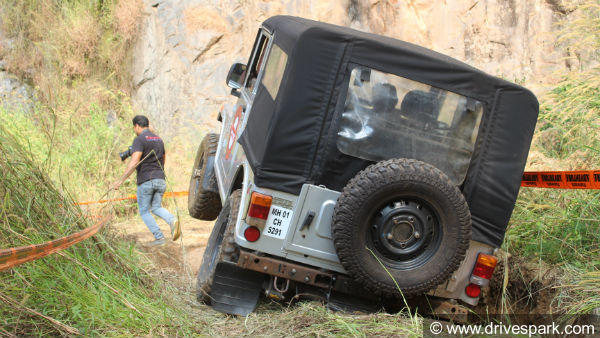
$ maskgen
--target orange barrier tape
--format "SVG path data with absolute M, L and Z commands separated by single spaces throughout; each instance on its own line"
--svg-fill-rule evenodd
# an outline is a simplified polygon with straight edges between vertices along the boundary
M 70 235 L 62 238 L 37 245 L 32 245 L 14 248 L 4 249 L 0 250 L 0 272 L 24 263 L 41 258 L 67 248 L 88 238 L 95 234 L 107 223 L 111 216 L 107 216 L 92 226 Z
M 600 189 L 600 170 L 587 170 L 585 171 L 539 171 L 524 172 L 521 184 L 522 187 L 555 188 L 560 189 Z
M 138 196 L 134 195 L 130 195 L 130 196 L 119 198 L 109 199 L 94 201 L 78 202 L 77 205 L 87 205 L 105 203 L 117 201 L 130 200 L 136 200 Z M 181 191 L 177 192 L 165 192 L 163 196 L 163 198 L 169 198 L 180 197 L 189 195 L 189 191 Z

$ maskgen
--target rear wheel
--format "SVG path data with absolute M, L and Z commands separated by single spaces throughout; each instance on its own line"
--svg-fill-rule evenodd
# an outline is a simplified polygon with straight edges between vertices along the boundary
M 197 296 L 199 301 L 209 303 L 210 297 L 209 297 L 218 262 L 229 262 L 236 263 L 239 256 L 239 248 L 235 242 L 234 235 L 235 228 L 241 195 L 241 191 L 237 190 L 232 193 L 219 215 L 209 238 L 198 274 L 197 281 Z
M 205 179 L 216 179 L 213 172 L 207 170 L 210 164 L 212 171 L 212 166 L 210 162 L 214 163 L 216 152 L 218 147 L 219 135 L 215 134 L 207 134 L 204 138 L 199 148 L 195 159 L 189 186 L 188 206 L 189 214 L 193 217 L 197 219 L 210 221 L 216 219 L 222 208 L 219 194 L 215 191 L 204 190 L 203 184 Z M 206 178 L 208 175 L 213 176 Z
M 458 266 L 464 257 L 470 241 L 471 225 L 470 213 L 466 202 L 460 191 L 439 169 L 420 161 L 405 159 L 395 159 L 374 164 L 357 174 L 343 190 L 335 207 L 332 228 L 334 244 L 341 262 L 348 273 L 373 293 L 387 297 L 399 297 L 401 289 L 404 295 L 411 295 L 425 292 L 445 281 Z

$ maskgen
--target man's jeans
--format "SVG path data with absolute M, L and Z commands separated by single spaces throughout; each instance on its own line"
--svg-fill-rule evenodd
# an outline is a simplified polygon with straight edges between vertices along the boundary
M 162 197 L 166 189 L 166 183 L 164 179 L 153 179 L 138 185 L 137 191 L 137 198 L 140 215 L 145 224 L 152 233 L 156 239 L 161 239 L 165 237 L 150 212 L 161 218 L 170 225 L 172 226 L 175 218 L 171 213 L 161 206 Z

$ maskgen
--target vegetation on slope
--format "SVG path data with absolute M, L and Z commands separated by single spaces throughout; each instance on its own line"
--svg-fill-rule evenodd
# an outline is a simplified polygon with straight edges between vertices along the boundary
M 0 57 L 6 64 L 6 69 L 34 87 L 37 99 L 34 111 L 26 116 L 20 111 L 0 110 L 0 121 L 30 144 L 26 145 L 54 179 L 59 180 L 80 197 L 87 199 L 100 196 L 118 173 L 116 168 L 119 164 L 116 153 L 125 149 L 133 135 L 130 131 L 130 119 L 133 114 L 129 100 L 131 85 L 129 69 L 132 42 L 134 41 L 141 12 L 141 0 L 107 1 L 70 1 L 48 0 L 31 1 L 9 0 L 0 4 L 0 29 L 6 37 L 0 44 Z
M 0 51 L 8 69 L 35 88 L 37 97 L 35 111 L 26 115 L 20 111 L 0 110 L 0 201 L 2 208 L 0 215 L 0 248 L 41 243 L 70 234 L 91 224 L 70 196 L 70 190 L 85 199 L 98 198 L 118 172 L 116 154 L 127 143 L 121 136 L 132 112 L 128 101 L 129 83 L 128 60 L 131 43 L 135 37 L 140 11 L 140 1 L 16 1 L 3 1 L 0 13 L 1 29 L 7 38 Z M 64 252 L 0 273 L 2 300 L 0 304 L 0 334 L 33 335 L 68 333 L 65 329 L 26 310 L 31 309 L 78 329 L 82 334 L 128 332 L 132 334 L 145 334 L 157 328 L 164 334 L 178 332 L 190 334 L 193 322 L 183 309 L 167 296 L 175 290 L 150 275 L 133 244 L 118 238 L 106 229 L 98 235 Z
M 132 245 L 116 238 L 105 229 L 102 233 L 65 251 L 18 267 L 0 274 L 0 333 L 20 335 L 41 335 L 61 333 L 70 333 L 66 329 L 30 312 L 24 308 L 32 309 L 74 328 L 84 334 L 105 334 L 126 331 L 132 334 L 144 334 L 159 326 L 164 328 L 166 333 L 178 331 L 189 334 L 191 321 L 180 307 L 176 306 L 168 295 L 173 292 L 171 288 L 149 275 Z M 0 201 L 2 208 L 0 215 L 0 248 L 14 247 L 22 245 L 38 244 L 70 234 L 90 225 L 89 221 L 65 191 L 56 187 L 31 156 L 5 128 L 0 128 Z
M 571 313 L 588 313 L 600 307 L 600 214 L 600 192 L 596 190 L 562 190 L 522 188 L 504 244 L 508 251 L 536 261 L 549 263 L 562 267 L 565 274 L 561 284 L 569 285 L 561 289 L 561 295 L 555 301 L 555 305 L 567 306 Z M 600 170 L 600 84 L 600 66 L 571 71 L 542 101 L 540 115 L 532 149 L 538 156 L 530 156 L 530 162 L 547 170 Z M 569 45 L 573 54 L 578 56 L 587 55 L 588 60 L 596 60 L 600 51 L 600 0 L 591 0 L 584 3 L 578 10 L 576 18 L 563 22 L 562 41 Z

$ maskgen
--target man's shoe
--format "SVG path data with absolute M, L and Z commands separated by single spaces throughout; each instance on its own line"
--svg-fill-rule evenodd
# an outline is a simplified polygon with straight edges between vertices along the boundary
M 165 239 L 163 238 L 159 239 L 157 239 L 147 244 L 147 245 L 152 247 L 157 246 L 161 246 L 165 244 Z
M 174 224 L 169 226 L 171 227 L 172 240 L 175 241 L 180 237 L 181 233 L 181 228 L 180 224 L 179 219 L 175 219 L 173 223 Z

